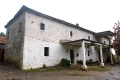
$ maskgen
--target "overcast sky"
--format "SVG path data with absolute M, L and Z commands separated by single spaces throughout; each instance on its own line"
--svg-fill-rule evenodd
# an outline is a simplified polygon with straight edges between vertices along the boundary
M 73 24 L 79 23 L 80 26 L 84 28 L 88 29 L 95 32 L 100 32 L 108 30 L 114 31 L 113 30 L 114 23 L 118 22 L 119 19 L 120 21 L 120 0 L 1 0 L 0 5 L 0 32 L 5 32 L 6 34 L 6 29 L 4 27 L 14 16 L 22 6 L 22 5 L 26 5 L 28 7 L 33 9 L 37 11 L 51 16 L 65 21 L 69 22 Z

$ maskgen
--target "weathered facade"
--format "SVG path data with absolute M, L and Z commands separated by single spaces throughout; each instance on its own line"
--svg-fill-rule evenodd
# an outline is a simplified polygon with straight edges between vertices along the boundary
M 25 69 L 38 68 L 43 66 L 43 64 L 46 64 L 46 66 L 54 66 L 58 64 L 62 58 L 66 58 L 72 62 L 70 63 L 72 63 L 76 64 L 77 60 L 83 60 L 83 53 L 82 53 L 84 46 L 82 49 L 82 43 L 85 44 L 84 41 L 85 40 L 77 42 L 80 45 L 73 44 L 75 43 L 67 44 L 68 43 L 62 44 L 61 41 L 68 41 L 66 42 L 72 41 L 76 41 L 82 39 L 89 40 L 91 41 L 88 41 L 89 44 L 94 41 L 96 44 L 103 45 L 103 43 L 109 44 L 107 43 L 109 43 L 107 39 L 108 38 L 98 37 L 94 35 L 98 33 L 85 29 L 77 25 L 72 24 L 55 18 L 49 16 L 33 10 L 24 6 L 23 6 L 11 21 L 5 26 L 7 29 L 6 36 L 7 34 L 6 41 L 6 48 L 5 61 L 8 62 L 12 62 L 18 65 L 20 68 Z M 85 60 L 92 59 L 94 60 L 92 61 L 99 61 L 99 56 L 97 51 L 96 51 L 94 46 L 90 46 L 92 51 L 89 56 L 87 48 L 85 52 Z M 77 54 L 78 56 L 75 55 Z M 102 53 L 101 56 L 102 58 Z

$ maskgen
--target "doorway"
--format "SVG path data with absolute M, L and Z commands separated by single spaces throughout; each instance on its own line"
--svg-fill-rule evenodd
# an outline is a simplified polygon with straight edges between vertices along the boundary
M 74 50 L 72 49 L 70 49 L 70 55 L 71 63 L 74 63 Z
M 0 62 L 4 62 L 4 49 L 0 49 Z

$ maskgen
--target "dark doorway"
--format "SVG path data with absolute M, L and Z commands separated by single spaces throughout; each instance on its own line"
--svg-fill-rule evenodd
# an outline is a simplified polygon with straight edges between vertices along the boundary
M 4 49 L 0 49 L 0 62 L 4 62 Z
M 70 49 L 70 55 L 71 63 L 74 63 L 74 50 Z
M 99 60 L 101 63 L 100 51 L 98 52 Z

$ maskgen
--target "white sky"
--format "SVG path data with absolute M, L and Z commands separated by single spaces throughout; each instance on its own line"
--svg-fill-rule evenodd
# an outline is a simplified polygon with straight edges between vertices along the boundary
M 118 22 L 119 19 L 120 21 L 120 0 L 1 0 L 0 3 L 0 32 L 5 32 L 6 34 L 6 31 L 4 27 L 7 23 L 10 19 L 11 20 L 18 11 L 22 6 L 22 5 L 26 5 L 28 7 L 33 9 L 37 11 L 54 17 L 71 23 L 74 24 L 79 23 L 80 26 L 84 28 L 88 29 L 95 32 L 99 32 L 109 30 L 113 31 L 113 29 L 114 23 Z

